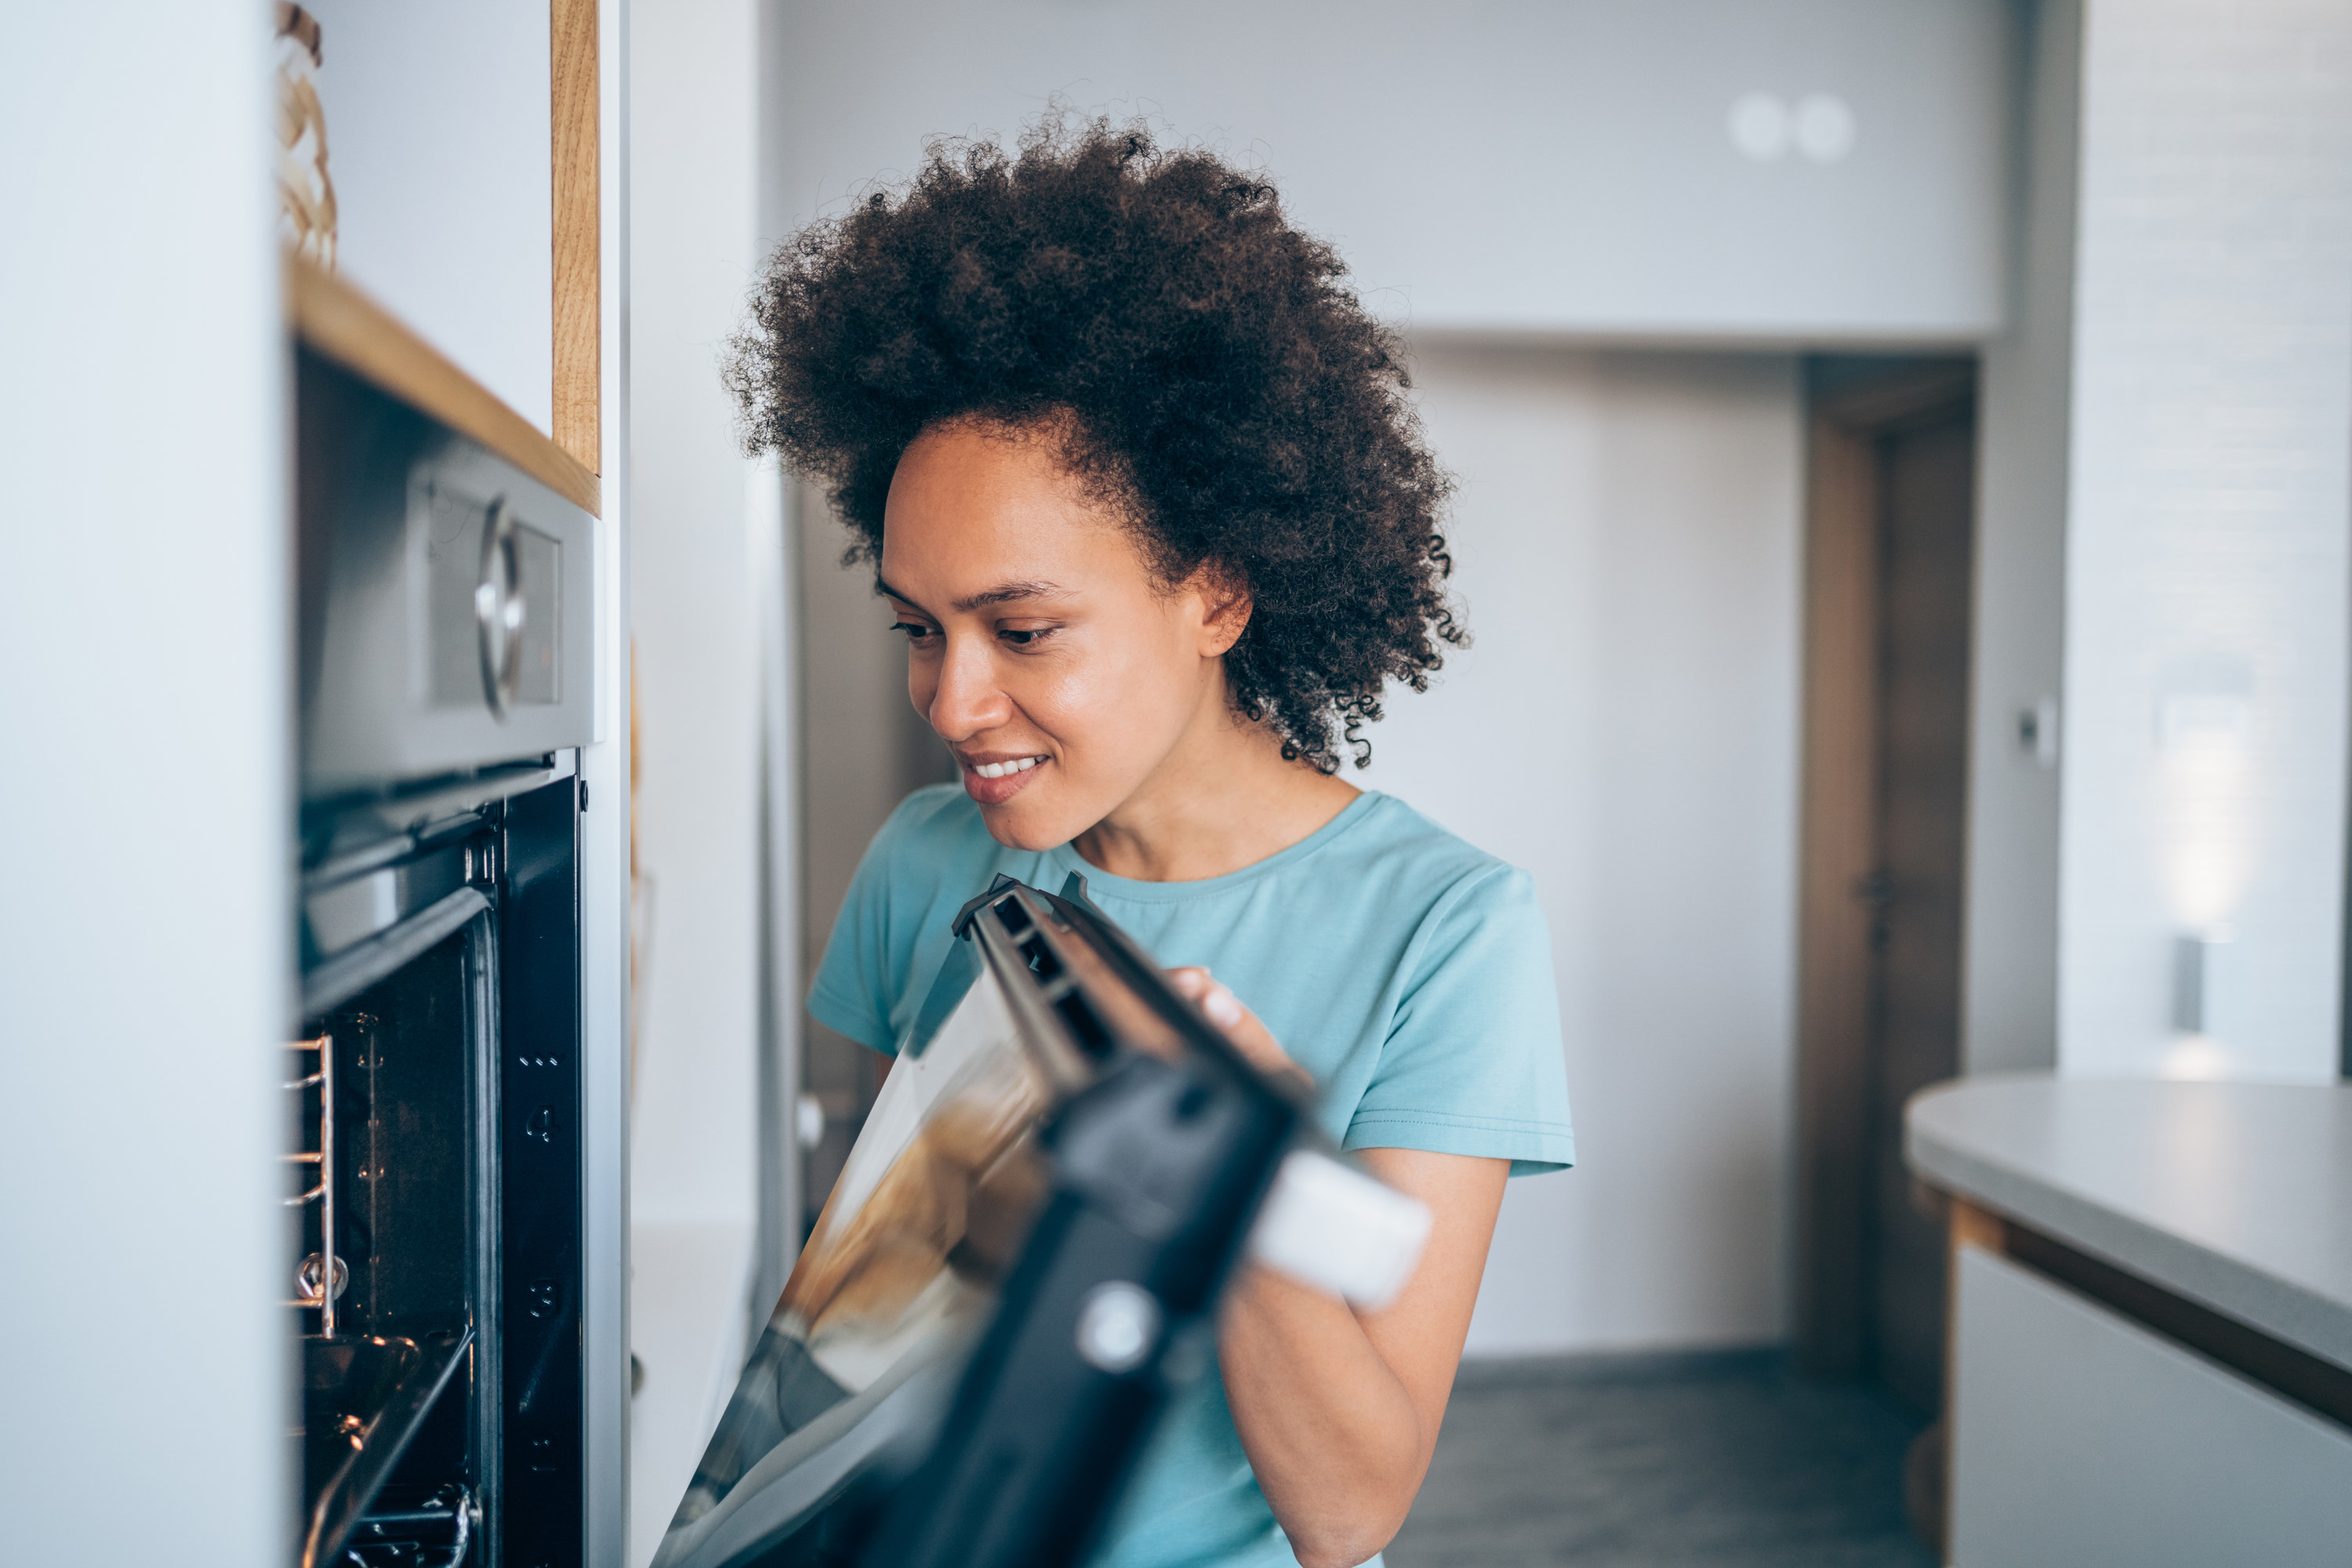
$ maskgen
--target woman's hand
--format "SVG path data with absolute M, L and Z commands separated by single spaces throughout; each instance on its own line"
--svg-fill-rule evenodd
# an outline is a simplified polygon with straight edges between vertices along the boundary
M 1168 978 L 1176 990 L 1192 1003 L 1224 1033 L 1250 1064 L 1268 1078 L 1286 1079 L 1302 1089 L 1312 1092 L 1312 1078 L 1288 1056 L 1263 1023 L 1224 985 L 1214 981 L 1207 967 L 1189 966 L 1168 972 Z
M 1219 1358 L 1228 1400 L 1247 1458 L 1298 1562 L 1306 1568 L 1351 1568 L 1381 1550 L 1405 1518 L 1431 1459 L 1477 1292 L 1507 1170 L 1507 1162 L 1402 1149 L 1370 1149 L 1358 1156 L 1380 1179 L 1431 1205 L 1435 1222 L 1420 1266 L 1396 1301 L 1372 1314 L 1254 1264 L 1242 1268 L 1228 1291 L 1219 1323 Z M 1171 971 L 1171 979 L 1262 1073 L 1312 1082 L 1259 1020 L 1203 968 Z

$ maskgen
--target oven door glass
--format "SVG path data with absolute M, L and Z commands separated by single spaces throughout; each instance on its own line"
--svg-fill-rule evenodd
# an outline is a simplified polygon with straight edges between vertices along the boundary
M 992 974 L 982 972 L 920 1051 L 902 1051 L 808 1240 L 655 1560 L 656 1568 L 729 1563 L 803 1527 L 861 1479 L 904 1473 L 928 1449 L 967 1348 L 1050 1186 L 1034 1131 L 1055 1097 Z

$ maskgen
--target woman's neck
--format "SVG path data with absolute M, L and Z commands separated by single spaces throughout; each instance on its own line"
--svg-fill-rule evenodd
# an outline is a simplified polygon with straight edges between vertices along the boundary
M 1251 866 L 1306 838 L 1337 816 L 1361 792 L 1343 780 L 1283 756 L 1281 742 L 1266 725 L 1242 721 L 1233 714 L 1221 682 L 1198 721 L 1139 789 L 1073 843 L 1080 857 L 1105 872 L 1136 880 L 1178 882 L 1207 879 Z

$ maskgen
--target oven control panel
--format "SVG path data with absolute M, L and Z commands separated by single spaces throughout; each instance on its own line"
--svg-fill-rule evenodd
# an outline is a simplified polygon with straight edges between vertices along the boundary
M 300 664 L 304 796 L 314 800 L 460 774 L 584 743 L 593 737 L 593 555 L 595 519 L 509 463 L 329 362 L 300 351 L 297 361 L 302 573 Z

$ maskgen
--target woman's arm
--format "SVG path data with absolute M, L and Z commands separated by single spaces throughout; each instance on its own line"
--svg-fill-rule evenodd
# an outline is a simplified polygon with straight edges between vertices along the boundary
M 1507 1161 L 1381 1148 L 1360 1156 L 1374 1174 L 1431 1205 L 1437 1218 L 1423 1260 L 1401 1298 L 1378 1313 L 1358 1313 L 1338 1300 L 1256 1267 L 1249 1268 L 1229 1293 L 1219 1335 L 1220 1361 L 1229 1403 L 1251 1466 L 1303 1568 L 1352 1568 L 1382 1549 L 1401 1526 L 1426 1473 L 1458 1363 L 1507 1172 Z
M 1380 1312 L 1358 1312 L 1338 1300 L 1254 1266 L 1245 1269 L 1228 1293 L 1219 1333 L 1220 1362 L 1229 1404 L 1251 1467 L 1303 1568 L 1353 1568 L 1382 1549 L 1403 1521 L 1429 1465 L 1467 1329 L 1507 1173 L 1507 1161 L 1376 1148 L 1359 1156 L 1381 1179 L 1431 1205 L 1436 1221 L 1421 1263 L 1400 1298 Z M 1198 969 L 1172 976 L 1264 1070 L 1297 1070 L 1260 1023 Z

